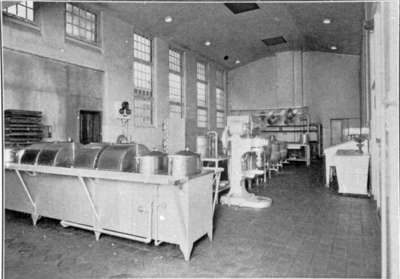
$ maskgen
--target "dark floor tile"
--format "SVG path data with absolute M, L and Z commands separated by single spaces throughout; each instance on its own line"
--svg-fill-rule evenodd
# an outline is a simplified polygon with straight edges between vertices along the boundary
M 273 200 L 272 207 L 260 211 L 218 205 L 215 214 L 214 241 L 210 242 L 205 238 L 196 243 L 190 262 L 185 262 L 181 253 L 176 245 L 164 244 L 157 247 L 119 238 L 103 235 L 99 242 L 94 241 L 92 233 L 78 229 L 65 229 L 60 226 L 58 221 L 44 218 L 40 220 L 37 227 L 32 227 L 29 215 L 7 211 L 5 217 L 5 270 L 6 278 L 30 278 L 34 279 L 51 278 L 122 278 L 127 276 L 138 277 L 293 277 L 364 277 L 380 275 L 380 241 L 379 226 L 374 203 L 367 199 L 359 199 L 336 195 L 324 186 L 322 181 L 323 169 L 314 163 L 309 169 L 301 165 L 284 167 L 284 171 L 267 182 L 267 186 L 253 188 L 260 195 L 270 196 Z

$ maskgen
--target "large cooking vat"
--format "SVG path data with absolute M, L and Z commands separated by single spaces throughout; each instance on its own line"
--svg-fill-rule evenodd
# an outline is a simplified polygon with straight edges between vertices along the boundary
M 53 142 L 55 143 L 50 143 L 43 147 L 39 153 L 37 159 L 37 164 L 40 165 L 56 166 L 65 167 L 71 167 L 74 161 L 76 153 L 80 150 L 81 144 L 72 142 Z
M 19 158 L 18 162 L 22 164 L 28 164 L 33 165 L 37 164 L 37 162 L 38 156 L 42 149 L 48 145 L 50 143 L 44 142 L 43 143 L 39 143 L 33 144 L 20 151 L 18 154 Z
M 168 155 L 168 174 L 176 177 L 187 176 L 197 174 L 201 172 L 202 166 L 200 158 L 200 154 L 192 152 L 187 148 L 186 149 L 178 152 L 172 155 Z
M 190 255 L 194 242 L 206 234 L 212 239 L 212 218 L 213 214 L 212 203 L 212 197 L 213 171 L 204 171 L 195 175 L 176 177 L 168 175 L 144 175 L 138 173 L 80 168 L 61 167 L 47 165 L 10 163 L 5 165 L 5 182 L 4 189 L 6 209 L 23 212 L 31 214 L 34 224 L 42 216 L 60 220 L 61 226 L 71 226 L 94 231 L 97 240 L 102 233 L 148 243 L 154 241 L 155 246 L 163 242 L 178 244 L 186 260 L 189 260 Z
M 146 146 L 139 144 L 133 143 L 135 144 L 113 144 L 106 147 L 104 149 L 99 156 L 97 164 L 97 169 L 102 170 L 111 170 L 129 172 L 138 172 L 136 156 L 142 156 L 148 153 L 149 151 Z
M 63 167 L 70 167 L 73 163 L 76 154 L 79 150 L 82 145 L 72 142 L 45 142 L 41 143 L 38 143 L 31 145 L 24 149 L 19 151 L 19 163 L 23 164 L 38 165 L 58 166 Z
M 98 166 L 97 165 L 98 159 L 101 153 L 109 144 L 103 143 L 89 143 L 91 144 L 84 145 L 79 151 L 76 155 L 75 159 L 73 163 L 73 167 L 77 168 L 94 169 Z
M 144 174 L 156 174 L 167 173 L 168 169 L 168 159 L 167 154 L 156 150 L 154 150 L 142 156 L 138 156 L 137 159 L 139 173 Z

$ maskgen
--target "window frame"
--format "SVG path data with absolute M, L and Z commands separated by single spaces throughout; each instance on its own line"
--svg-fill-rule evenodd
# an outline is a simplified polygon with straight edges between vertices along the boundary
M 169 47 L 168 54 L 168 67 L 169 71 L 168 72 L 168 90 L 169 96 L 168 94 L 169 100 L 169 114 L 174 113 L 176 114 L 176 112 L 171 111 L 171 105 L 174 106 L 180 106 L 181 113 L 180 114 L 180 118 L 184 118 L 184 107 L 185 109 L 184 102 L 184 52 L 174 47 Z M 180 102 L 172 101 L 170 98 L 170 75 L 172 74 L 176 75 L 180 77 Z M 180 70 L 179 72 L 173 69 L 171 69 L 170 64 L 170 57 L 171 59 L 170 53 L 171 51 L 179 54 Z
M 201 128 L 206 129 L 209 127 L 209 74 L 209 70 L 208 63 L 202 60 L 198 59 L 197 61 L 196 59 L 196 116 L 197 128 Z M 199 104 L 199 96 L 198 85 L 199 83 L 203 84 L 205 89 L 205 104 L 204 106 L 200 105 Z M 205 126 L 200 126 L 199 123 L 199 110 L 205 111 L 206 115 L 206 121 Z M 198 64 L 200 64 L 204 65 L 204 80 L 198 78 Z
M 101 11 L 94 10 L 85 6 L 78 2 L 65 2 L 64 9 L 64 35 L 66 40 L 69 41 L 80 44 L 80 45 L 98 48 L 100 48 L 102 43 L 101 28 L 102 15 Z M 68 4 L 95 15 L 95 41 L 90 41 L 83 38 L 72 35 L 67 33 L 67 6 Z
M 133 121 L 135 127 L 155 127 L 154 103 L 154 64 L 153 66 L 154 58 L 153 56 L 154 52 L 154 42 L 152 37 L 144 34 L 140 31 L 134 30 L 132 34 L 133 45 L 132 48 L 132 77 L 133 93 L 132 91 L 133 97 Z M 150 92 L 150 96 L 147 96 L 136 93 L 135 78 L 135 65 L 134 67 L 135 62 L 138 63 L 149 66 L 150 68 L 150 84 L 151 88 Z M 135 101 L 138 99 L 144 101 L 150 101 L 150 117 L 151 115 L 150 123 L 143 123 L 145 122 L 140 123 L 137 121 L 137 117 L 135 107 Z M 150 61 L 147 61 L 135 56 L 135 35 L 142 37 L 150 41 L 150 45 L 149 49 L 150 51 L 149 57 Z
M 31 29 L 40 33 L 40 4 L 39 2 L 29 1 L 33 3 L 33 9 L 32 7 L 33 13 L 33 21 L 30 20 L 26 18 L 18 16 L 8 12 L 8 11 L 2 9 L 2 12 L 4 20 L 13 23 L 17 24 L 21 26 L 30 28 Z M 17 5 L 21 2 L 16 2 L 16 3 L 12 5 Z M 23 2 L 28 2 L 28 1 L 20 1 Z
M 226 123 L 226 95 L 225 84 L 226 74 L 224 70 L 220 69 L 216 69 L 216 86 L 215 90 L 216 102 L 216 127 L 217 129 L 221 129 L 225 127 Z M 223 97 L 223 108 L 219 108 L 218 105 L 219 104 L 218 99 L 218 93 L 217 95 L 218 90 L 222 91 Z M 223 117 L 224 119 L 223 123 L 224 125 L 223 126 L 219 126 L 218 119 L 217 115 L 219 114 L 217 113 L 223 113 Z M 222 80 L 221 79 L 221 84 L 218 83 L 218 71 L 219 73 L 220 71 Z

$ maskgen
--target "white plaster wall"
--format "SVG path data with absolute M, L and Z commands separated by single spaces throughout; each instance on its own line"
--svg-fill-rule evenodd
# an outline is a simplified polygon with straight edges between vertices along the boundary
M 266 57 L 228 72 L 229 103 L 230 109 L 234 110 L 247 109 L 262 109 L 266 107 L 276 107 L 278 103 L 277 101 L 276 78 L 277 72 L 276 65 L 277 61 L 275 56 L 270 57 Z
M 95 110 L 102 110 L 102 141 L 115 142 L 118 135 L 122 133 L 122 127 L 120 121 L 116 116 L 115 103 L 126 100 L 133 104 L 133 34 L 136 27 L 118 18 L 108 10 L 96 11 L 101 13 L 100 42 L 100 48 L 84 46 L 67 40 L 64 33 L 64 21 L 65 3 L 41 3 L 36 4 L 40 7 L 37 11 L 39 30 L 35 30 L 3 17 L 3 46 L 14 53 L 23 52 L 27 58 L 22 57 L 25 62 L 30 64 L 30 57 L 38 56 L 56 62 L 65 62 L 73 65 L 86 67 L 103 73 L 103 81 L 99 82 L 101 89 L 100 96 L 91 99 L 90 86 L 86 90 L 78 83 L 83 94 L 88 96 L 81 100 L 88 101 L 94 100 L 96 105 Z M 38 97 L 33 88 L 29 85 L 24 92 L 18 95 L 14 95 L 17 82 L 12 82 L 16 73 L 11 72 L 11 67 L 5 67 L 5 74 L 7 81 L 4 92 L 5 96 L 5 108 L 17 108 L 39 110 L 44 112 L 45 119 L 56 120 L 52 122 L 44 122 L 53 126 L 55 139 L 64 139 L 72 133 L 76 134 L 77 122 L 76 117 L 68 116 L 67 111 L 78 108 L 71 107 L 76 103 L 65 96 L 66 88 L 59 88 L 63 83 L 57 82 L 58 86 L 49 87 L 49 90 L 41 88 L 47 82 L 46 77 L 49 70 L 37 67 L 35 73 L 40 75 L 39 82 L 41 90 L 49 94 L 60 92 L 49 97 Z M 129 122 L 128 133 L 132 140 L 145 144 L 150 148 L 160 148 L 162 143 L 161 122 L 168 117 L 169 111 L 168 94 L 168 57 L 169 41 L 154 37 L 153 44 L 154 57 L 153 64 L 154 125 L 150 127 L 135 127 L 133 119 Z M 206 129 L 197 129 L 196 98 L 196 60 L 200 59 L 208 64 L 209 70 L 209 129 L 215 129 L 215 68 L 223 68 L 190 50 L 183 49 L 185 58 L 185 76 L 186 80 L 184 88 L 186 117 L 185 122 L 185 135 L 183 139 L 191 149 L 195 150 L 195 135 L 205 133 Z M 64 70 L 56 70 L 53 76 L 66 80 Z M 71 82 L 84 77 L 70 77 Z M 31 75 L 22 69 L 20 74 Z M 97 6 L 90 6 L 93 11 Z M 26 97 L 19 96 L 26 93 Z
M 324 147 L 330 146 L 330 119 L 335 118 L 351 118 L 360 116 L 360 56 L 318 52 L 305 52 L 303 58 L 303 85 L 303 89 L 306 99 L 305 103 L 309 108 L 312 120 L 323 124 L 323 139 Z
M 356 55 L 347 55 L 331 53 L 315 52 L 286 51 L 278 53 L 274 56 L 261 59 L 228 72 L 230 106 L 232 110 L 239 110 L 264 109 L 278 107 L 301 106 L 308 106 L 313 122 L 320 122 L 323 126 L 323 138 L 324 148 L 330 145 L 330 118 L 336 118 L 359 117 L 360 107 L 360 57 Z

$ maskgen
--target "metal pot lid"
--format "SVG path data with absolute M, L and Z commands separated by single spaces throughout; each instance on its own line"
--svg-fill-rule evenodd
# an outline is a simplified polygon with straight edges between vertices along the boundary
M 176 153 L 175 154 L 175 155 L 188 156 L 193 156 L 197 157 L 201 156 L 197 153 L 190 151 L 189 148 L 185 148 L 187 149 L 180 151 Z
M 156 150 L 154 150 L 140 157 L 162 157 L 167 156 L 167 154 L 163 152 Z

